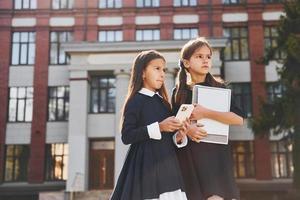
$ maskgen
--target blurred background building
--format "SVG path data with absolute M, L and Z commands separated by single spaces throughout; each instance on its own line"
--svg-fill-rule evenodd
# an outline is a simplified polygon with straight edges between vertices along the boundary
M 166 82 L 169 92 L 174 86 L 180 49 L 185 42 L 200 35 L 208 38 L 214 49 L 212 73 L 228 81 L 238 103 L 245 111 L 247 118 L 243 127 L 231 127 L 230 137 L 235 167 L 234 172 L 244 200 L 259 199 L 278 199 L 291 187 L 293 170 L 291 154 L 292 147 L 281 141 L 281 135 L 261 138 L 254 135 L 249 127 L 249 119 L 259 113 L 259 98 L 270 99 L 281 94 L 282 88 L 275 82 L 279 79 L 275 69 L 281 65 L 275 61 L 266 66 L 258 62 L 265 52 L 266 48 L 276 45 L 276 27 L 284 6 L 277 0 L 122 0 L 0 0 L 0 199 L 38 199 L 39 192 L 56 191 L 98 191 L 108 191 L 112 190 L 128 148 L 120 142 L 119 121 L 120 113 L 129 82 L 130 68 L 135 55 L 142 50 L 155 49 L 163 53 L 166 58 L 168 67 Z M 278 54 L 276 58 L 280 59 L 283 55 Z

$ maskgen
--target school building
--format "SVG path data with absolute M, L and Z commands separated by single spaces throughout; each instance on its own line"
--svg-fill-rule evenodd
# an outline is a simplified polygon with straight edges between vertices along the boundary
M 275 61 L 266 66 L 257 62 L 264 54 L 265 48 L 276 45 L 277 32 L 275 28 L 284 8 L 279 0 L 0 0 L 0 199 L 38 199 L 39 192 L 56 191 L 79 191 L 83 192 L 112 190 L 123 162 L 128 146 L 123 145 L 120 139 L 119 123 L 120 113 L 129 82 L 130 70 L 134 57 L 142 50 L 155 49 L 163 53 L 167 61 L 166 83 L 169 93 L 174 86 L 180 49 L 188 40 L 199 35 L 207 38 L 214 49 L 212 74 L 222 77 L 228 82 L 239 105 L 245 110 L 247 117 L 244 126 L 232 126 L 230 138 L 235 167 L 234 172 L 244 200 L 259 199 L 277 199 L 291 187 L 293 170 L 291 152 L 292 146 L 280 140 L 284 136 L 258 137 L 253 134 L 249 125 L 249 119 L 259 113 L 259 98 L 271 99 L 277 95 L 281 95 L 281 86 L 277 84 L 278 76 L 275 69 L 281 65 Z M 279 59 L 284 55 L 277 54 Z

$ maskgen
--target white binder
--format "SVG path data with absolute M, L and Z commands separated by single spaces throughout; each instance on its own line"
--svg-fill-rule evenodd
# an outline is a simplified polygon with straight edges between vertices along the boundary
M 222 112 L 230 112 L 231 94 L 231 90 L 222 88 L 202 86 L 200 85 L 195 85 L 193 88 L 193 102 L 201 105 L 209 109 Z M 197 120 L 197 123 L 200 123 L 204 125 L 203 129 L 207 130 L 208 136 L 201 140 L 201 142 L 223 144 L 228 144 L 229 130 L 229 125 L 210 119 L 204 119 Z

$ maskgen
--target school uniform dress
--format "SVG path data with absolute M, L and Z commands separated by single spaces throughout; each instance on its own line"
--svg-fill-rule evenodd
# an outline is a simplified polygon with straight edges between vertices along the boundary
M 122 139 L 123 143 L 131 145 L 128 151 L 127 156 L 111 198 L 111 200 L 187 200 L 184 190 L 183 180 L 176 154 L 175 146 L 172 137 L 173 133 L 160 133 L 158 123 L 173 114 L 164 103 L 162 97 L 152 91 L 144 88 L 129 100 L 124 111 L 124 119 L 122 129 Z
M 189 200 L 203 200 L 213 195 L 217 195 L 222 197 L 226 200 L 236 199 L 240 199 L 239 191 L 235 182 L 233 171 L 233 162 L 230 145 L 215 144 L 202 142 L 199 143 L 189 140 L 187 146 L 183 148 L 177 149 L 177 154 L 181 169 L 185 185 L 186 194 Z M 233 100 L 231 102 L 231 107 L 230 111 L 242 116 L 243 116 L 243 112 L 236 106 Z M 181 105 L 175 105 L 175 88 L 172 95 L 173 112 L 176 113 Z M 192 90 L 188 89 L 187 99 L 185 103 L 192 104 Z M 211 86 L 207 81 L 197 85 Z

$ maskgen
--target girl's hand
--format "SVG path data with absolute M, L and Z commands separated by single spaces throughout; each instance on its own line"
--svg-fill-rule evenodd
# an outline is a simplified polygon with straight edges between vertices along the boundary
M 202 124 L 198 124 L 194 123 L 195 124 L 191 124 L 187 129 L 187 133 L 186 133 L 187 135 L 191 140 L 196 142 L 199 143 L 201 139 L 202 139 L 207 136 L 207 132 L 204 129 L 200 128 L 204 126 Z
M 198 120 L 204 118 L 208 118 L 206 117 L 208 113 L 210 110 L 198 104 L 194 104 L 194 108 L 190 118 L 192 120 Z
M 181 128 L 182 126 L 181 122 L 173 116 L 172 116 L 170 117 L 169 117 L 165 119 L 159 123 L 159 127 L 161 132 L 173 132 Z
M 190 124 L 190 120 L 187 118 L 183 123 L 182 127 L 179 129 L 177 135 L 176 134 L 176 139 L 177 143 L 180 143 L 186 135 L 188 129 L 187 129 Z

